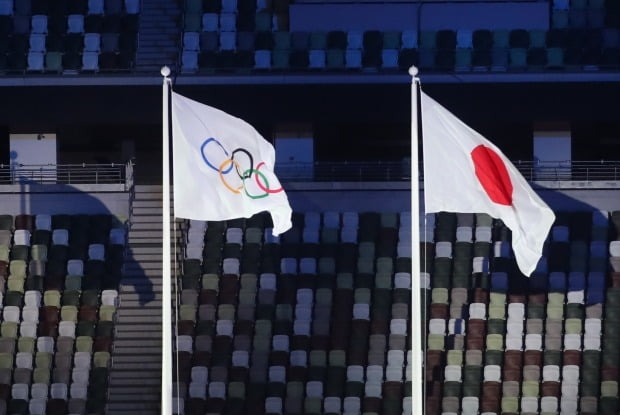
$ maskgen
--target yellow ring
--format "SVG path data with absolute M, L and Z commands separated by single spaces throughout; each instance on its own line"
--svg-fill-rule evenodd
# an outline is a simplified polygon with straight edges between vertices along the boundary
M 228 184 L 224 178 L 223 173 L 224 169 L 229 165 L 227 164 L 233 163 L 238 170 L 240 166 L 232 159 L 226 159 L 219 167 L 219 175 L 221 180 L 225 187 L 235 194 L 239 194 L 241 189 L 243 189 L 243 184 L 239 187 L 236 189 L 232 187 Z

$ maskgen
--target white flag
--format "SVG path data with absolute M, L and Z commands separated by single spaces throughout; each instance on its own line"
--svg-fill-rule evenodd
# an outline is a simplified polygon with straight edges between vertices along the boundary
M 429 213 L 443 211 L 469 213 L 486 213 L 495 218 L 500 218 L 512 232 L 512 245 L 517 263 L 522 273 L 529 276 L 534 271 L 541 256 L 544 243 L 555 218 L 554 213 L 532 189 L 514 166 L 498 148 L 451 113 L 430 97 L 421 92 L 421 109 L 423 138 L 425 211 Z
M 248 218 L 261 211 L 269 211 L 272 217 L 274 235 L 281 234 L 290 228 L 292 211 L 285 192 L 274 173 L 275 153 L 273 146 L 268 142 L 248 123 L 222 111 L 189 99 L 173 92 L 172 97 L 173 164 L 174 204 L 175 217 L 200 220 L 225 220 L 243 217 Z

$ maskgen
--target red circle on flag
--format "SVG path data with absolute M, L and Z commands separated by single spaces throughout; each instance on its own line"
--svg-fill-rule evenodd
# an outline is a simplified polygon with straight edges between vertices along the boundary
M 498 204 L 510 206 L 512 203 L 512 198 L 513 188 L 510 177 L 505 164 L 501 157 L 492 149 L 483 145 L 479 145 L 470 153 L 475 167 L 475 173 L 484 190 L 492 201 Z

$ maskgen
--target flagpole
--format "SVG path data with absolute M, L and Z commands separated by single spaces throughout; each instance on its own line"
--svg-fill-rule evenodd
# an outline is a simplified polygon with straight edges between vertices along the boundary
M 160 73 L 163 77 L 162 94 L 162 180 L 162 224 L 163 228 L 162 237 L 162 363 L 161 396 L 161 415 L 172 415 L 172 352 L 171 347 L 172 341 L 171 318 L 171 276 L 170 221 L 170 180 L 169 139 L 169 81 L 170 70 L 167 66 L 163 66 Z
M 420 254 L 419 197 L 418 126 L 418 91 L 419 81 L 417 68 L 413 66 L 409 68 L 409 73 L 412 78 L 411 90 L 411 202 L 412 218 L 411 222 L 412 272 L 412 283 L 411 287 L 412 293 L 412 351 L 411 355 L 412 379 L 412 414 L 423 415 L 423 390 L 424 380 L 422 375 L 423 371 L 423 358 L 424 348 L 422 342 L 422 329 L 421 318 L 426 316 L 421 314 L 420 273 Z

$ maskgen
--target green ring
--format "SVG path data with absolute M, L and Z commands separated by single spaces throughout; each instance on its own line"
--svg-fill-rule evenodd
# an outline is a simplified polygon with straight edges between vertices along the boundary
M 263 179 L 267 186 L 266 185 L 267 189 L 269 187 L 269 183 L 266 177 L 263 173 L 258 170 L 254 169 L 246 169 L 248 170 L 244 171 L 243 176 L 245 177 L 248 172 L 257 174 Z M 249 198 L 254 199 L 254 200 L 263 198 L 268 196 L 270 194 L 266 192 L 262 195 L 253 195 L 249 194 L 245 185 L 243 187 L 245 193 Z M 245 178 L 244 181 L 245 182 Z

